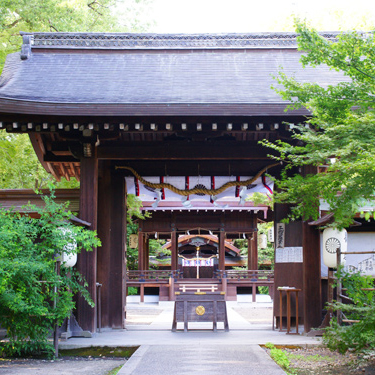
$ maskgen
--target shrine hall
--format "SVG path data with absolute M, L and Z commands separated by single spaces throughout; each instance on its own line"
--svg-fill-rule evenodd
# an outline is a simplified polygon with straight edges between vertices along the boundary
M 268 204 L 256 204 L 250 199 L 254 192 L 271 196 L 274 189 L 272 177 L 278 177 L 283 167 L 272 158 L 272 150 L 258 144 L 260 140 L 293 142 L 291 129 L 304 122 L 310 113 L 305 109 L 291 110 L 271 86 L 278 86 L 275 78 L 280 70 L 302 82 L 337 84 L 343 77 L 324 66 L 302 68 L 295 33 L 223 34 L 185 35 L 72 33 L 22 33 L 23 43 L 21 51 L 8 56 L 0 80 L 0 127 L 10 133 L 27 133 L 42 166 L 58 180 L 75 178 L 80 181 L 80 190 L 56 191 L 56 197 L 72 202 L 79 219 L 98 233 L 103 247 L 79 254 L 77 268 L 88 282 L 88 290 L 96 305 L 93 309 L 82 299 L 78 299 L 75 315 L 80 326 L 87 331 L 96 332 L 99 320 L 105 329 L 125 328 L 126 324 L 126 285 L 146 286 L 156 284 L 160 290 L 160 299 L 173 299 L 178 285 L 199 279 L 226 293 L 226 299 L 235 299 L 238 285 L 248 285 L 254 290 L 259 285 L 270 285 L 274 288 L 287 285 L 301 289 L 299 301 L 300 320 L 307 332 L 321 324 L 323 316 L 319 231 L 304 221 L 282 223 L 290 207 L 277 205 L 272 210 Z M 126 203 L 128 194 L 135 194 L 143 203 L 143 210 L 152 215 L 139 223 L 137 238 L 139 252 L 138 271 L 127 271 Z M 257 223 L 274 220 L 275 224 L 275 265 L 273 274 L 258 270 L 257 247 Z M 169 268 L 157 272 L 150 269 L 147 240 L 156 236 L 168 240 L 171 255 Z M 249 254 L 244 264 L 248 268 L 239 276 L 234 276 L 228 262 L 239 254 L 226 242 L 240 236 L 248 242 Z M 2 202 L 36 201 L 32 192 L 2 192 Z M 274 316 L 280 324 L 279 295 L 274 294 Z M 327 32 L 324 37 L 333 41 L 337 34 Z M 186 270 L 193 260 L 195 265 L 194 271 Z M 315 173 L 304 168 L 296 173 Z M 99 302 L 97 284 L 101 285 Z

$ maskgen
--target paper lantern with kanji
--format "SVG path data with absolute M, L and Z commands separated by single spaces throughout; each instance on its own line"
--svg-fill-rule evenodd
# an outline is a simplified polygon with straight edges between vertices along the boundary
M 323 261 L 326 266 L 330 268 L 337 268 L 337 252 L 339 249 L 341 253 L 347 251 L 347 232 L 345 229 L 339 230 L 332 228 L 328 228 L 323 231 Z M 345 255 L 343 254 L 340 261 L 343 265 L 345 262 Z

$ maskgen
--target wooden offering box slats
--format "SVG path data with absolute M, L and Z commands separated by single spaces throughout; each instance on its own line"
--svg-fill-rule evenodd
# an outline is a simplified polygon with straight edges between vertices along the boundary
M 175 332 L 177 328 L 177 322 L 184 322 L 184 332 L 188 332 L 188 322 L 212 322 L 213 326 L 213 331 L 217 332 L 217 322 L 224 322 L 224 331 L 229 331 L 225 298 L 225 294 L 222 292 L 202 292 L 198 293 L 190 292 L 181 293 L 177 292 L 176 297 L 173 322 L 172 327 L 172 331 Z

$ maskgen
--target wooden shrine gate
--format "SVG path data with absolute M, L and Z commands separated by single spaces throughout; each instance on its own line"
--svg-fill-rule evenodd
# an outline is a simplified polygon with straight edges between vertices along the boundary
M 79 217 L 97 231 L 103 246 L 91 252 L 82 251 L 78 260 L 78 269 L 87 281 L 91 298 L 97 303 L 96 283 L 101 283 L 101 320 L 103 328 L 123 328 L 125 322 L 127 189 L 125 179 L 135 177 L 132 170 L 143 176 L 149 176 L 159 183 L 173 176 L 186 178 L 180 192 L 202 185 L 199 181 L 201 176 L 210 180 L 204 187 L 215 194 L 203 194 L 208 199 L 198 218 L 217 214 L 214 228 L 220 242 L 218 270 L 225 271 L 225 252 L 222 245 L 226 234 L 244 232 L 252 249 L 256 243 L 256 218 L 266 219 L 261 210 L 251 206 L 249 213 L 241 205 L 248 193 L 260 186 L 271 191 L 263 173 L 279 176 L 280 169 L 269 156 L 270 151 L 257 143 L 263 139 L 273 142 L 279 139 L 292 141 L 289 123 L 304 123 L 308 110 L 285 111 L 287 104 L 270 88 L 281 64 L 306 81 L 336 83 L 342 77 L 322 66 L 308 72 L 300 66 L 295 35 L 289 33 L 232 35 L 189 35 L 42 33 L 24 33 L 22 51 L 8 56 L 0 81 L 0 128 L 10 133 L 27 133 L 42 166 L 58 180 L 75 178 L 80 181 Z M 275 263 L 275 286 L 289 285 L 301 288 L 301 310 L 306 332 L 321 323 L 321 310 L 319 233 L 304 222 L 295 222 L 285 226 L 281 252 L 295 246 L 301 249 L 302 261 Z M 140 244 L 147 240 L 143 233 L 152 232 L 167 233 L 176 245 L 178 229 L 209 227 L 204 224 L 198 226 L 189 214 L 192 198 L 187 192 L 174 211 L 170 211 L 169 228 L 162 219 L 149 230 L 141 227 Z M 95 332 L 97 327 L 97 310 L 78 297 L 76 316 L 83 330 Z M 220 202 L 220 178 L 232 181 L 237 207 L 227 209 L 225 202 Z M 275 206 L 274 218 L 277 225 L 286 216 L 288 207 Z M 165 191 L 161 188 L 153 191 L 156 206 L 162 203 Z M 257 269 L 256 252 L 252 251 L 249 260 L 249 269 Z M 172 271 L 177 270 L 177 252 L 172 252 Z M 153 217 L 163 216 L 162 207 L 156 207 Z M 329 40 L 337 35 L 324 34 Z M 243 180 L 255 176 L 259 180 Z M 275 307 L 279 301 L 275 295 Z

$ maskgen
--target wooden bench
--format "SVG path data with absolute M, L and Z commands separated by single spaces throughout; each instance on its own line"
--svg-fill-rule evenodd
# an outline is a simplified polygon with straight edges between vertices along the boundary
M 218 285 L 216 284 L 181 284 L 178 289 L 182 292 L 184 293 L 187 292 L 195 292 L 199 293 L 204 292 L 217 292 L 218 290 Z

